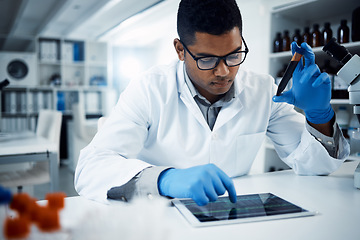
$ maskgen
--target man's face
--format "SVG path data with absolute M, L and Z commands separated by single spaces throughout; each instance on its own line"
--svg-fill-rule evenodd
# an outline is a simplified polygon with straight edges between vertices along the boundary
M 201 95 L 202 95 L 212 103 L 216 102 L 224 94 L 229 90 L 233 83 L 238 70 L 240 66 L 229 67 L 225 64 L 224 60 L 220 60 L 219 64 L 214 69 L 208 70 L 200 70 L 197 66 L 196 62 L 183 47 L 179 40 L 177 38 L 174 43 L 176 49 L 180 60 L 184 60 L 187 73 L 192 82 Z M 187 46 L 189 51 L 196 57 L 211 56 L 224 56 L 237 50 L 242 46 L 242 41 L 239 29 L 236 27 L 230 31 L 221 35 L 212 35 L 207 33 L 197 32 L 195 35 L 195 43 L 191 45 Z

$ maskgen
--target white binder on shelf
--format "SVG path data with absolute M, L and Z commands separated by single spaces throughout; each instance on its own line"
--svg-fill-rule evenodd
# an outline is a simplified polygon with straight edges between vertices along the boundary
M 33 92 L 28 92 L 27 97 L 27 111 L 28 113 L 32 113 L 34 112 L 33 97 Z
M 65 42 L 63 45 L 62 52 L 62 58 L 64 62 L 68 63 L 72 63 L 73 61 L 73 43 L 69 42 Z
M 26 92 L 21 92 L 21 98 L 20 96 L 21 102 L 21 113 L 26 114 L 27 110 L 27 101 Z
M 41 41 L 40 44 L 40 61 L 46 61 L 47 59 L 47 52 L 46 54 L 47 48 L 47 42 L 45 41 Z
M 88 92 L 86 93 L 85 104 L 85 109 L 86 113 L 91 114 L 97 114 L 100 112 L 99 103 L 99 93 L 97 92 Z
M 17 92 L 13 91 L 9 93 L 10 95 L 10 109 L 9 113 L 14 114 L 16 114 L 17 106 L 17 98 L 16 93 Z
M 38 111 L 44 108 L 44 102 L 43 93 L 42 91 L 38 91 L 37 94 L 37 109 Z

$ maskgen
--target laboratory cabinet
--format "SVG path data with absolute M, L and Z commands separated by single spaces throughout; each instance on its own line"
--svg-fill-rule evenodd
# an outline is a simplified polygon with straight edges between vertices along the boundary
M 31 84 L 24 83 L 20 85 L 10 81 L 10 85 L 2 90 L 1 95 L 0 117 L 1 121 L 0 126 L 2 130 L 12 131 L 33 130 L 35 126 L 38 113 L 40 109 L 56 109 L 63 112 L 64 116 L 68 116 L 71 118 L 72 113 L 71 108 L 72 104 L 78 102 L 84 106 L 86 115 L 100 116 L 106 114 L 108 109 L 108 95 L 112 90 L 107 86 L 111 86 L 108 68 L 109 51 L 107 43 L 103 42 L 42 37 L 36 39 L 36 53 L 32 54 L 36 57 L 33 65 L 28 66 L 32 68 L 36 68 L 35 74 L 32 78 Z
M 86 116 L 89 117 L 98 117 L 107 114 L 108 108 L 109 96 L 112 91 L 105 87 L 84 86 L 72 87 L 60 87 L 39 86 L 35 87 L 8 87 L 4 89 L 1 94 L 1 130 L 4 131 L 9 132 L 29 130 L 35 130 L 38 113 L 40 109 L 55 109 L 61 111 L 66 118 L 71 118 L 72 114 L 72 104 L 77 103 L 83 104 Z
M 290 60 L 292 55 L 291 51 L 274 52 L 274 40 L 280 32 L 282 36 L 288 30 L 291 42 L 297 28 L 303 35 L 305 28 L 310 28 L 310 34 L 313 30 L 315 24 L 319 24 L 320 32 L 324 30 L 325 23 L 329 23 L 334 37 L 337 38 L 337 33 L 342 20 L 346 20 L 350 30 L 349 42 L 341 44 L 352 53 L 360 55 L 360 41 L 353 42 L 351 36 L 352 13 L 360 4 L 359 0 L 344 0 L 340 1 L 336 0 L 310 0 L 306 1 L 299 1 L 275 7 L 271 10 L 270 17 L 270 33 L 269 74 L 273 76 L 277 80 L 281 79 L 281 72 L 286 67 Z M 266 139 L 263 145 L 262 154 L 264 161 L 260 165 L 265 172 L 275 170 L 287 169 L 287 167 L 274 152 L 274 148 L 270 140 Z M 336 69 L 340 69 L 339 64 L 324 52 L 322 50 L 324 44 L 322 43 L 318 46 L 312 48 L 316 56 L 316 62 L 321 70 L 326 62 Z M 352 107 L 347 99 L 334 99 L 330 100 L 335 111 L 342 105 L 346 106 L 348 113 L 352 114 Z M 354 160 L 360 160 L 360 157 L 356 154 L 352 154 L 349 159 Z
M 75 86 L 104 85 L 110 85 L 108 73 L 108 47 L 106 42 L 96 42 L 62 39 L 38 38 L 38 85 L 58 85 L 70 87 Z
M 5 132 L 35 131 L 38 117 L 40 109 L 55 109 L 63 112 L 63 121 L 61 130 L 60 145 L 60 158 L 63 160 L 69 158 L 68 127 L 68 122 L 72 121 L 73 117 L 72 104 L 79 103 L 84 110 L 85 118 L 98 118 L 109 113 L 116 100 L 115 91 L 108 86 L 112 86 L 111 78 L 108 64 L 110 53 L 107 42 L 102 42 L 74 39 L 43 37 L 39 37 L 33 42 L 36 42 L 35 53 L 30 53 L 34 60 L 28 66 L 31 73 L 31 81 L 22 81 L 22 84 L 18 84 L 10 79 L 10 85 L 0 91 L 0 131 Z M 9 57 L 18 56 L 9 53 L 5 55 Z

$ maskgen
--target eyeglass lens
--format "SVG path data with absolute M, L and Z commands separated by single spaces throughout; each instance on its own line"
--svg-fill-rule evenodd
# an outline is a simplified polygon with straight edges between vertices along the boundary
M 198 67 L 201 69 L 210 69 L 215 68 L 218 63 L 220 62 L 221 58 L 219 57 L 205 57 L 197 60 Z M 227 66 L 231 67 L 236 66 L 240 64 L 244 61 L 245 57 L 245 53 L 241 52 L 237 52 L 239 53 L 234 53 L 222 58 L 225 60 Z

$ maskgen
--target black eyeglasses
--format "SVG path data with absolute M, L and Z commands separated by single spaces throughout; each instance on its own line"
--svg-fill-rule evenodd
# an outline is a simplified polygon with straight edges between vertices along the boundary
M 241 64 L 245 61 L 246 56 L 249 51 L 245 41 L 241 35 L 241 37 L 245 47 L 245 51 L 236 51 L 231 53 L 224 56 L 209 56 L 197 57 L 191 53 L 185 44 L 180 40 L 180 41 L 184 47 L 184 48 L 196 62 L 197 63 L 197 67 L 201 70 L 210 70 L 216 68 L 220 61 L 220 60 L 224 60 L 225 64 L 229 67 L 232 67 L 237 66 Z

